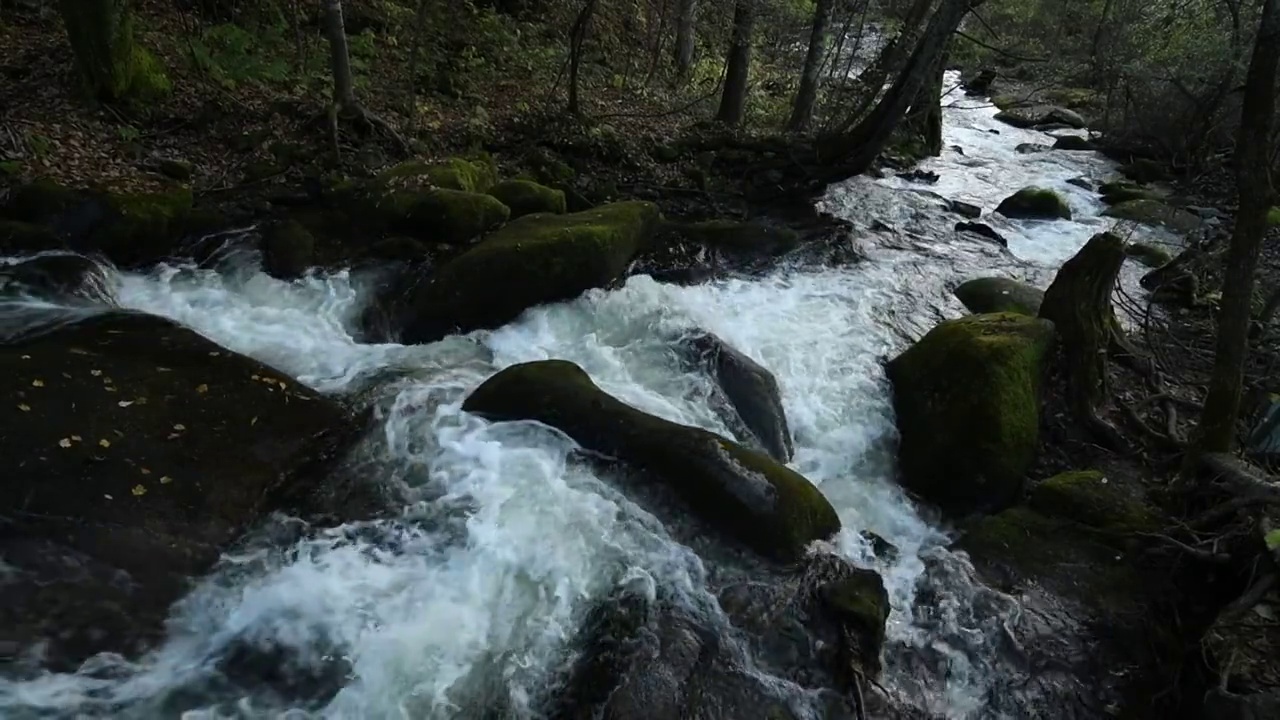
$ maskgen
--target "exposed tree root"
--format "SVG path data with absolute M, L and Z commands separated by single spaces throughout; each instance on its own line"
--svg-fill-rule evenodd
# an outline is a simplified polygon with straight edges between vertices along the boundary
M 361 104 L 357 103 L 344 103 L 340 105 L 333 103 L 328 106 L 326 111 L 330 135 L 330 139 L 335 159 L 340 158 L 340 121 L 347 120 L 358 122 L 369 128 L 381 131 L 393 140 L 404 155 L 412 155 L 411 146 L 405 138 L 387 121 Z

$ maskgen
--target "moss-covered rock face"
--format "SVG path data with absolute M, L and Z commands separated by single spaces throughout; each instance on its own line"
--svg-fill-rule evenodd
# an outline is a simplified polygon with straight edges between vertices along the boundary
M 89 246 L 100 251 L 122 267 L 132 267 L 161 259 L 172 254 L 174 241 L 193 229 L 190 221 L 198 217 L 192 213 L 193 199 L 190 189 L 182 188 L 165 192 L 110 195 L 108 201 L 110 216 L 93 231 Z
M 1159 527 L 1159 514 L 1141 498 L 1111 482 L 1099 471 L 1078 471 L 1061 474 L 1036 484 L 1029 494 L 1028 505 L 1041 515 L 1069 520 L 1091 527 L 1122 532 L 1153 531 Z
M 885 626 L 891 609 L 887 592 L 879 575 L 869 570 L 854 570 L 845 578 L 823 586 L 822 593 L 827 606 L 842 619 L 844 623 L 852 627 L 868 646 L 869 656 L 877 657 L 876 668 L 878 665 L 878 655 L 885 639 Z
M 1070 207 L 1062 197 L 1052 190 L 1035 187 L 1028 187 L 1020 190 L 1000 203 L 996 211 L 1011 218 L 1054 219 L 1072 219 L 1072 214 Z
M 1142 199 L 1157 200 L 1163 196 L 1158 192 L 1129 181 L 1116 181 L 1102 184 L 1099 189 L 1103 202 L 1109 205 L 1114 205 L 1129 201 Z
M 39 178 L 14 189 L 4 209 L 4 217 L 17 221 L 33 223 L 45 222 L 85 201 L 84 195 L 47 178 Z
M 269 275 L 286 280 L 298 278 L 315 263 L 315 239 L 307 228 L 295 220 L 288 219 L 269 225 L 264 231 L 262 239 L 263 268 Z
M 660 215 L 655 205 L 644 202 L 625 202 L 606 205 L 586 212 L 564 215 L 534 214 L 513 221 L 472 248 L 440 267 L 428 282 L 424 282 L 407 298 L 401 321 L 403 341 L 410 343 L 431 342 L 452 333 L 501 326 L 532 306 L 574 298 L 588 289 L 606 286 L 620 278 L 648 238 Z
M 99 651 L 137 652 L 142 641 L 159 633 L 171 603 L 187 591 L 189 578 L 204 572 L 247 527 L 275 509 L 296 510 L 326 490 L 327 465 L 359 434 L 357 425 L 345 409 L 266 366 L 222 348 L 197 333 L 163 318 L 115 311 L 0 343 L 0 395 L 4 397 L 5 431 L 0 434 L 0 453 L 7 462 L 0 512 L 10 523 L 0 545 L 7 562 L 32 563 L 33 573 L 68 556 L 79 559 L 85 574 L 55 573 L 48 584 L 24 581 L 6 585 L 0 619 L 10 639 L 26 646 L 44 639 L 56 666 L 65 667 Z M 21 547 L 41 549 L 14 559 Z
M 941 323 L 887 366 L 901 440 L 898 455 L 904 486 L 949 512 L 960 514 L 1008 506 L 1020 492 L 1025 472 L 1033 461 L 1038 438 L 1041 378 L 1055 332 L 1050 321 L 1009 313 L 970 316 Z
M 379 175 L 379 180 L 386 182 L 410 180 L 421 181 L 438 188 L 476 193 L 484 193 L 489 191 L 497 181 L 497 170 L 491 158 L 484 157 L 476 159 L 452 158 L 439 163 L 430 163 L 419 160 L 406 161 L 390 168 Z
M 492 195 L 457 190 L 436 188 L 428 191 L 412 190 L 395 191 L 377 201 L 377 210 L 380 220 L 379 224 L 392 232 L 426 241 L 453 244 L 464 243 L 506 222 L 510 215 L 510 210 Z
M 0 254 L 15 254 L 56 248 L 60 246 L 60 241 L 52 231 L 41 225 L 25 222 L 6 220 L 0 220 Z
M 1028 284 L 1007 278 L 995 277 L 985 277 L 966 281 L 955 289 L 954 294 L 969 311 L 976 314 L 1006 312 L 1010 312 L 1033 317 L 1038 316 L 1040 305 L 1043 300 L 1044 292 Z
M 683 426 L 642 412 L 601 391 L 584 371 L 570 362 L 552 360 L 521 364 L 504 369 L 477 388 L 462 405 L 465 410 L 499 420 L 536 420 L 565 432 L 584 447 L 616 458 L 652 473 L 684 498 L 704 520 L 768 556 L 792 560 L 799 558 L 811 541 L 829 537 L 840 529 L 839 519 L 824 495 L 805 478 L 761 453 L 699 428 Z
M 1267 224 L 1271 227 L 1275 227 L 1280 226 L 1280 206 L 1276 206 L 1271 208 L 1267 216 Z
M 1193 232 L 1201 225 L 1197 216 L 1180 208 L 1176 208 L 1159 201 L 1150 199 L 1135 199 L 1116 204 L 1104 211 L 1103 216 L 1155 226 L 1162 226 L 1179 233 Z
M 523 180 L 506 180 L 493 186 L 488 192 L 509 208 L 513 219 L 535 213 L 547 213 L 562 214 L 566 212 L 566 197 L 563 191 L 550 188 L 531 181 Z
M 1151 268 L 1158 268 L 1172 261 L 1172 255 L 1166 250 L 1158 246 L 1147 243 L 1136 242 L 1126 245 L 1125 254 L 1140 263 Z

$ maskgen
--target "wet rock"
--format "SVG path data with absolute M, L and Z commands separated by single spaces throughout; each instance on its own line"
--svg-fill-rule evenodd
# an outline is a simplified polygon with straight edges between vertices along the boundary
M 1072 129 L 1072 126 L 1068 124 L 1059 122 L 1049 122 L 1036 125 L 1031 129 L 1045 133 L 1050 133 L 1066 129 Z
M 968 232 L 976 234 L 989 239 L 997 243 L 1003 247 L 1008 247 L 1008 243 L 1006 239 L 995 230 L 985 223 L 975 222 L 960 222 L 956 224 L 954 229 L 958 232 Z
M 115 299 L 115 282 L 111 271 L 96 261 L 81 255 L 70 253 L 46 253 L 8 265 L 0 264 L 0 298 L 25 297 L 60 302 L 71 300 L 81 300 L 102 304 L 113 304 Z
M 1052 190 L 1036 187 L 1027 187 L 1018 191 L 1000 203 L 996 211 L 1010 218 L 1055 219 L 1072 219 L 1072 213 L 1068 204 L 1061 196 Z
M 225 227 L 225 220 L 216 212 L 194 207 L 192 193 L 187 187 L 164 192 L 115 194 L 106 197 L 104 214 L 83 242 L 71 242 L 70 246 L 76 250 L 100 252 L 121 268 L 143 267 L 183 253 L 179 242 L 185 238 Z
M 1112 206 L 1103 212 L 1104 216 L 1148 225 L 1161 226 L 1178 233 L 1189 233 L 1200 227 L 1200 218 L 1182 209 L 1171 206 L 1157 200 L 1138 199 L 1123 202 Z
M 1135 242 L 1125 245 L 1125 254 L 1146 266 L 1152 268 L 1158 268 L 1172 261 L 1172 255 L 1166 250 L 1158 246 L 1149 243 Z
M 1034 154 L 1044 152 L 1053 148 L 1048 145 L 1040 143 L 1021 143 L 1015 146 L 1015 152 L 1022 154 Z
M 1035 484 L 1028 495 L 1028 507 L 1047 517 L 1061 518 L 1099 529 L 1129 531 L 1154 531 L 1160 525 L 1160 515 L 1137 493 L 1120 483 L 1111 482 L 1101 471 L 1086 470 L 1063 473 Z
M 566 213 L 566 200 L 564 192 L 528 180 L 506 180 L 496 184 L 487 192 L 509 208 L 511 219 L 542 212 L 560 214 Z
M 699 331 L 681 338 L 677 345 L 686 361 L 704 368 L 716 381 L 728 402 L 728 426 L 742 425 L 751 444 L 763 450 L 780 462 L 789 462 L 793 453 L 793 445 L 776 379 L 770 371 L 713 334 Z
M 948 206 L 951 211 L 967 218 L 975 219 L 981 216 L 983 210 L 980 206 L 965 202 L 956 200 L 948 200 Z
M 1086 127 L 1087 123 L 1084 117 L 1076 111 L 1060 107 L 1054 107 L 1049 109 L 1045 118 L 1047 122 L 1054 123 L 1061 123 L 1069 126 L 1075 129 L 1082 129 Z
M 602 206 L 590 211 L 565 215 L 536 214 L 517 219 L 445 264 L 410 292 L 400 318 L 404 343 L 432 342 L 452 333 L 496 327 L 511 321 L 531 306 L 571 299 L 591 288 L 604 287 L 622 277 L 634 257 L 643 248 L 660 216 L 655 205 L 643 202 L 625 202 Z
M 897 176 L 907 181 L 929 184 L 936 184 L 941 177 L 935 172 L 917 169 L 900 174 Z
M 1158 192 L 1129 181 L 1112 182 L 1104 183 L 1099 187 L 1103 202 L 1109 205 L 1114 205 L 1133 200 L 1147 199 L 1154 200 L 1159 200 L 1163 196 Z
M 995 115 L 995 119 L 1018 128 L 1030 128 L 1052 124 L 1062 124 L 1074 129 L 1081 129 L 1087 126 L 1086 120 L 1078 113 L 1065 108 L 1043 105 L 1028 105 L 1024 106 L 1000 105 L 999 99 L 995 100 L 1003 109 Z
M 1095 189 L 1093 181 L 1089 178 L 1081 176 L 1081 177 L 1072 178 L 1066 181 L 1070 184 L 1083 189 L 1091 191 Z
M 6 220 L 0 220 L 0 255 L 15 255 L 57 248 L 62 244 L 59 238 L 48 228 L 34 223 Z
M 264 229 L 262 240 L 263 268 L 266 273 L 279 279 L 290 280 L 301 277 L 307 270 L 315 264 L 315 240 L 309 230 L 295 220 L 287 219 L 270 224 Z
M 1065 135 L 1058 138 L 1053 145 L 1053 149 L 1057 150 L 1076 151 L 1091 151 L 1096 149 L 1094 143 L 1086 138 L 1075 135 Z
M 1124 176 L 1138 183 L 1150 183 L 1163 181 L 1169 178 L 1168 168 L 1157 161 L 1140 158 L 1120 167 L 1120 171 Z
M 47 544 L 49 549 L 23 556 L 24 581 L 7 587 L 0 625 L 25 646 L 47 641 L 50 665 L 64 668 L 102 650 L 133 654 L 160 633 L 170 603 L 186 591 L 188 578 L 203 573 L 244 530 L 275 509 L 305 512 L 343 506 L 351 486 L 327 481 L 328 469 L 362 431 L 345 409 L 268 367 L 220 347 L 191 330 L 159 317 L 129 312 L 109 312 L 47 327 L 0 343 L 1 390 L 14 421 L 0 437 L 0 452 L 6 459 L 7 492 L 0 497 L 7 562 L 13 542 Z M 40 584 L 51 573 L 61 579 L 53 585 Z M 59 562 L 79 570 L 58 570 Z
M 647 247 L 637 258 L 628 274 L 647 274 L 665 281 L 686 282 L 701 282 L 725 272 L 755 273 L 772 267 L 779 257 L 800 246 L 800 235 L 789 228 L 748 221 L 713 220 L 697 222 L 666 221 L 658 224 Z
M 765 555 L 787 559 L 799 558 L 811 541 L 828 537 L 839 530 L 840 522 L 828 501 L 808 480 L 768 456 L 701 429 L 680 425 L 642 412 L 601 391 L 579 367 L 566 361 L 551 360 L 521 364 L 506 368 L 483 383 L 464 401 L 464 410 L 500 420 L 537 420 L 564 432 L 585 447 L 651 472 L 683 497 L 702 518 Z
M 379 223 L 392 232 L 430 242 L 453 244 L 465 243 L 506 222 L 510 216 L 510 210 L 495 197 L 485 194 L 449 189 L 438 188 L 425 191 L 415 190 L 395 191 L 375 201 Z
M 958 145 L 951 145 L 947 147 L 954 152 L 961 155 L 965 155 L 965 152 L 962 146 Z
M 1008 506 L 1020 492 L 1024 475 L 1034 459 L 1039 435 L 1040 383 L 1054 334 L 1051 322 L 1010 313 L 975 315 L 941 323 L 886 366 L 887 374 L 893 385 L 893 401 L 901 440 L 898 453 L 904 486 L 951 513 L 960 514 Z
M 1018 108 L 999 111 L 994 117 L 994 119 L 1017 128 L 1030 128 L 1037 124 L 1041 121 L 1041 116 L 1030 114 L 1026 109 Z
M 955 289 L 954 294 L 969 311 L 976 314 L 1003 312 L 1011 312 L 1037 318 L 1044 292 L 1028 284 L 1007 278 L 999 277 L 985 277 L 970 280 L 963 283 Z
M 995 70 L 989 69 L 984 69 L 979 71 L 976 75 L 966 80 L 962 81 L 961 86 L 964 89 L 967 96 L 982 96 L 989 95 L 992 83 L 997 79 L 998 74 Z

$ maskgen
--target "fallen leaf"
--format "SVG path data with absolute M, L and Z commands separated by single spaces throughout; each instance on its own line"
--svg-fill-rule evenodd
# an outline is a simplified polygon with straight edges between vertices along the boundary
M 162 484 L 168 484 L 173 482 L 172 478 L 168 476 L 162 476 L 159 481 Z
M 186 430 L 186 428 L 184 424 L 178 423 L 173 426 L 173 429 L 180 432 Z
M 139 497 L 146 494 L 147 490 L 145 486 L 138 484 L 132 488 L 131 492 L 135 497 Z
M 27 360 L 31 359 L 31 356 L 29 355 L 22 355 L 20 359 Z
M 202 383 L 196 387 L 196 393 L 206 393 L 208 390 L 208 385 Z
M 95 377 L 101 376 L 103 371 L 95 369 L 91 369 L 93 370 L 90 370 L 90 374 Z
M 256 425 L 258 418 L 257 416 L 256 416 L 252 418 L 251 423 L 251 427 Z
M 60 447 L 65 448 L 70 448 L 72 445 L 72 441 L 68 438 L 63 438 L 58 443 Z
M 122 408 L 126 408 L 134 404 L 134 401 L 118 401 L 118 406 Z
M 100 439 L 98 443 L 101 447 L 105 448 L 109 448 L 111 444 L 107 439 Z
M 146 475 L 150 475 L 151 471 L 147 468 L 143 467 L 144 468 L 140 468 L 140 470 L 141 474 Z
M 82 441 L 82 437 L 78 435 L 70 435 L 71 439 L 76 442 L 80 442 Z
M 104 496 L 103 497 L 108 500 L 113 500 L 113 498 L 112 496 L 108 494 L 104 494 Z
M 44 387 L 44 382 L 40 379 L 34 379 L 31 384 L 34 387 Z
M 17 404 L 18 409 L 24 412 L 28 412 L 32 409 L 28 404 Z

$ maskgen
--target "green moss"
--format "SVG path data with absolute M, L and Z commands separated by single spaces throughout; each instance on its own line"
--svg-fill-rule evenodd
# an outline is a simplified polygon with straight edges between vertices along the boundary
M 488 192 L 511 209 L 511 216 L 515 218 L 530 214 L 543 212 L 561 214 L 566 213 L 566 200 L 565 193 L 531 181 L 517 179 L 500 182 L 494 185 Z
M 1051 322 L 1012 313 L 973 315 L 941 323 L 886 366 L 893 388 L 894 405 L 901 440 L 898 454 L 904 485 L 945 509 L 958 513 L 1007 505 L 1019 494 L 1025 473 L 1034 459 L 1038 439 L 1041 377 L 1055 333 Z
M 1172 256 L 1166 249 L 1147 243 L 1134 242 L 1125 246 L 1125 254 L 1150 268 L 1158 268 L 1172 261 Z
M 1104 211 L 1103 216 L 1150 225 L 1162 226 L 1179 233 L 1192 232 L 1200 226 L 1200 220 L 1194 214 L 1153 199 L 1135 199 L 1116 204 Z
M 850 576 L 829 584 L 823 587 L 823 597 L 828 606 L 832 608 L 844 622 L 852 624 L 861 636 L 871 641 L 873 654 L 878 654 L 885 638 L 885 626 L 890 610 L 889 598 L 879 575 L 871 571 L 856 569 Z
M 502 224 L 509 218 L 510 210 L 494 197 L 484 194 L 439 188 L 426 191 L 408 190 L 395 191 L 379 199 L 376 206 L 381 225 L 394 232 L 429 241 L 453 244 L 466 242 Z
M 32 252 L 59 247 L 61 244 L 56 236 L 47 228 L 38 224 L 16 221 L 0 220 L 0 254 Z
M 168 254 L 173 250 L 172 243 L 191 228 L 193 197 L 190 188 L 178 188 L 167 192 L 117 194 L 108 197 L 112 215 L 94 231 L 93 240 L 98 249 L 122 266 L 130 266 L 155 260 Z
M 1280 226 L 1280 206 L 1275 206 L 1270 209 L 1267 216 L 1267 226 L 1274 227 Z
M 1153 531 L 1159 527 L 1159 514 L 1141 499 L 1126 491 L 1097 471 L 1079 471 L 1060 474 L 1037 484 L 1030 493 L 1028 503 L 1031 508 L 1045 516 L 1062 518 L 1100 529 L 1119 531 Z
M 640 411 L 603 392 L 580 367 L 564 360 L 550 360 L 513 365 L 490 377 L 465 400 L 463 410 L 502 420 L 536 420 L 562 431 L 586 448 L 622 460 L 646 471 L 682 496 L 705 520 L 768 555 L 793 560 L 802 557 L 807 544 L 840 531 L 840 519 L 820 491 L 799 474 L 765 455 L 699 428 L 681 425 Z
M 431 342 L 453 332 L 498 326 L 514 319 L 524 310 L 541 304 L 571 299 L 591 288 L 605 287 L 621 277 L 637 253 L 645 246 L 660 215 L 654 204 L 634 201 L 606 205 L 587 211 L 567 215 L 535 214 L 516 219 L 438 269 L 432 280 L 411 298 L 404 336 L 407 342 Z
M 13 177 L 18 177 L 22 172 L 23 167 L 21 162 L 17 160 L 7 160 L 5 161 L 0 161 L 0 178 Z
M 1044 96 L 1049 102 L 1071 109 L 1077 109 L 1090 106 L 1099 100 L 1097 91 L 1086 88 L 1052 88 L 1045 91 Z
M 1130 182 L 1104 183 L 1100 188 L 1103 202 L 1109 205 L 1114 205 L 1134 200 L 1157 200 L 1162 197 L 1160 193 Z
M 992 104 L 1001 110 L 1009 110 L 1028 107 L 1035 104 L 1022 95 L 1008 94 L 1000 94 L 991 98 Z
M 9 219 L 26 222 L 41 222 L 51 219 L 61 213 L 78 205 L 85 200 L 82 194 L 48 178 L 37 178 L 31 182 L 21 185 L 12 192 L 4 214 Z
M 1032 317 L 1038 316 L 1040 305 L 1043 300 L 1044 292 L 1032 286 L 1012 279 L 997 277 L 986 277 L 966 281 L 956 288 L 954 294 L 971 313 L 1011 312 Z
M 63 24 L 73 50 L 79 77 L 86 93 L 94 99 L 106 102 L 146 102 L 167 94 L 172 88 L 161 64 L 135 40 L 134 15 L 126 4 L 105 2 L 83 3 L 62 0 Z
M 460 158 L 452 158 L 439 163 L 430 163 L 419 160 L 414 160 L 403 162 L 379 174 L 379 180 L 388 181 L 414 178 L 424 180 L 432 186 L 438 188 L 476 193 L 485 193 L 497 182 L 496 167 L 491 158 L 486 157 L 472 160 Z
M 1010 218 L 1072 219 L 1071 209 L 1064 199 L 1053 190 L 1036 187 L 1027 187 L 1018 191 L 1000 203 L 996 211 Z

